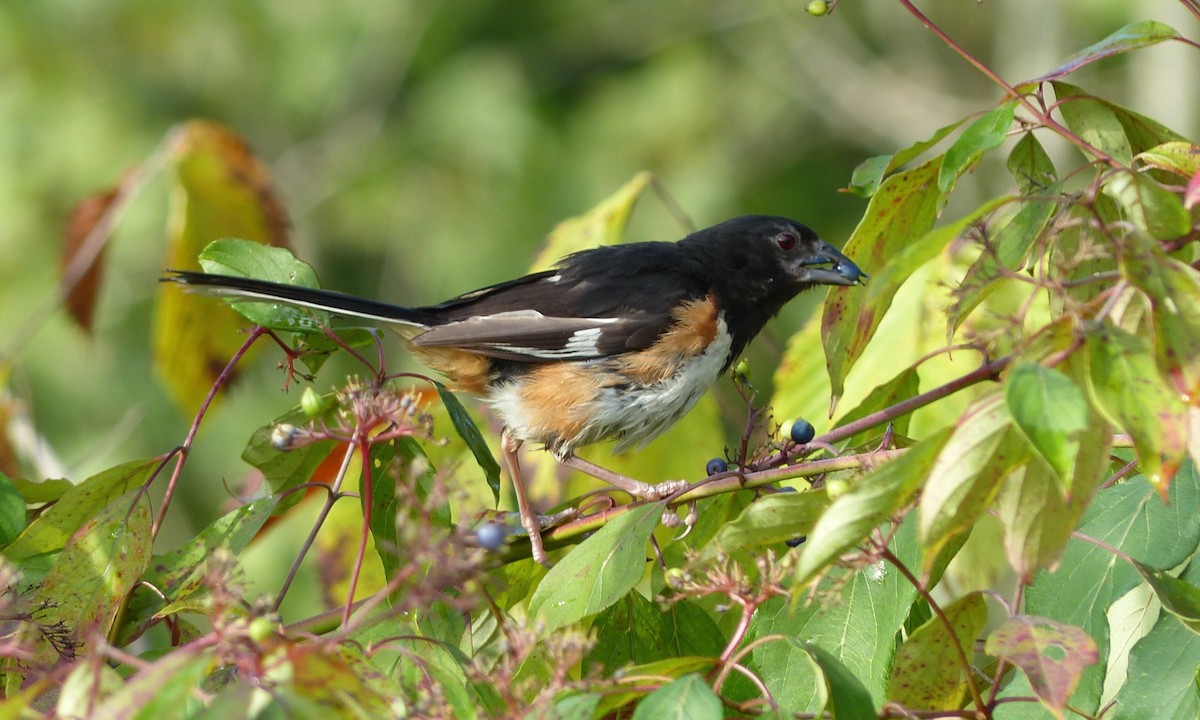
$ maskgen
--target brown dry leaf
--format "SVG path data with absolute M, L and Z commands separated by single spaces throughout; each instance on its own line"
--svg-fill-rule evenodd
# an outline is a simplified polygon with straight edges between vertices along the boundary
M 197 256 L 208 243 L 223 238 L 234 237 L 286 248 L 289 223 L 272 187 L 268 170 L 252 153 L 243 140 L 223 125 L 205 121 L 193 121 L 174 127 L 168 139 L 167 162 L 170 196 L 165 267 L 171 269 L 199 269 Z M 155 329 L 155 365 L 179 405 L 189 412 L 197 408 L 224 367 L 244 340 L 245 321 L 220 303 L 210 299 L 188 296 L 178 285 L 163 283 L 159 287 Z
M 84 331 L 90 334 L 92 330 L 96 299 L 100 286 L 106 243 L 101 244 L 95 251 L 85 247 L 87 239 L 105 218 L 114 201 L 118 198 L 121 188 L 118 186 L 86 198 L 74 207 L 67 222 L 65 242 L 61 256 L 60 271 L 65 303 L 69 314 Z M 71 269 L 81 252 L 95 253 L 85 270 L 74 280 Z M 108 228 L 99 231 L 108 234 Z

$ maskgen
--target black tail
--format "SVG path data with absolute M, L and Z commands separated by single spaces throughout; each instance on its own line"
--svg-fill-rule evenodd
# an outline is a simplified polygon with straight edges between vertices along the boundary
M 385 303 L 334 291 L 315 289 L 248 278 L 188 271 L 170 270 L 159 281 L 178 283 L 205 294 L 234 298 L 282 303 L 328 311 L 337 314 L 362 318 L 383 323 L 394 323 L 422 327 L 439 324 L 437 318 L 426 311 Z

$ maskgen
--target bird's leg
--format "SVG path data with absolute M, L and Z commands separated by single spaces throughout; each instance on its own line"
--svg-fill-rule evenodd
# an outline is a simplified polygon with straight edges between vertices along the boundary
M 518 454 L 522 441 L 512 436 L 507 429 L 501 434 L 501 449 L 512 480 L 517 501 L 521 525 L 528 534 L 531 546 L 531 555 L 536 562 L 547 566 L 547 555 L 542 542 L 540 520 L 530 507 L 522 477 Z
M 668 481 L 653 485 L 633 479 L 571 454 L 556 455 L 557 459 L 565 466 L 578 470 L 612 485 L 636 498 L 654 501 L 664 499 L 688 488 L 691 484 L 684 480 Z

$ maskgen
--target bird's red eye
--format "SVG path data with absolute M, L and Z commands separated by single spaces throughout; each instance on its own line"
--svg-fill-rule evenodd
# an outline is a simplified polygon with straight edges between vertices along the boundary
M 797 236 L 791 232 L 782 232 L 775 236 L 775 241 L 778 247 L 785 252 L 793 249 L 798 241 Z

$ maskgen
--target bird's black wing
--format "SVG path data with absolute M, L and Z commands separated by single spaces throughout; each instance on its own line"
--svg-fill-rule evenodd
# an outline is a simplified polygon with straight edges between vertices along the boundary
M 468 293 L 440 304 L 418 309 L 439 319 L 435 326 L 411 340 L 417 346 L 460 348 L 503 359 L 528 362 L 570 359 L 594 359 L 646 348 L 674 322 L 673 311 L 684 301 L 705 296 L 708 290 L 703 274 L 674 243 L 638 243 L 587 250 L 565 258 L 555 270 L 542 272 Z

